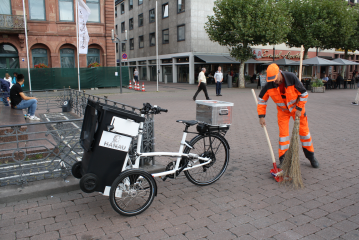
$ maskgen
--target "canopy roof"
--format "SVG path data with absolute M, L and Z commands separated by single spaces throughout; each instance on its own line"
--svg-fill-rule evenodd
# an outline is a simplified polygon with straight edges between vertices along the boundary
M 230 56 L 216 55 L 197 55 L 195 56 L 208 63 L 215 63 L 213 64 L 220 63 L 229 63 L 227 64 L 236 63 L 240 63 L 240 62 Z
M 344 59 L 339 58 L 335 58 L 337 59 L 331 60 L 338 63 L 340 63 L 340 65 L 359 65 L 359 63 Z
M 325 66 L 342 65 L 336 62 L 325 59 L 318 57 L 314 57 L 312 58 L 308 58 L 310 59 L 303 60 L 303 65 L 312 65 Z M 300 63 L 299 61 L 291 64 L 288 65 L 300 65 Z
M 282 59 L 280 59 L 273 62 L 270 62 L 263 65 L 269 65 L 273 63 L 274 63 L 281 66 L 285 65 L 289 65 L 293 63 L 296 63 L 296 61 L 291 60 L 284 58 Z

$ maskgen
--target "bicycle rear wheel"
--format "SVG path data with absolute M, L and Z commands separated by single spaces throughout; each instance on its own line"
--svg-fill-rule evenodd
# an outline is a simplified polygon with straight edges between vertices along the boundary
M 123 172 L 116 178 L 111 187 L 110 194 L 110 202 L 114 210 L 120 214 L 126 216 L 133 216 L 141 213 L 147 209 L 152 203 L 156 193 L 157 187 L 155 181 L 151 175 L 145 171 L 137 169 L 132 169 Z
M 214 134 L 210 136 L 204 135 L 198 135 L 191 140 L 190 144 L 193 148 L 186 147 L 183 153 L 193 153 L 197 154 L 202 157 L 208 157 L 212 159 L 212 162 L 206 165 L 188 170 L 184 172 L 188 180 L 194 184 L 202 186 L 208 185 L 213 183 L 217 181 L 224 173 L 228 165 L 229 159 L 229 147 L 227 143 L 223 138 L 223 137 L 217 134 Z M 200 160 L 195 164 L 200 164 L 205 162 Z M 212 141 L 212 149 L 210 144 Z

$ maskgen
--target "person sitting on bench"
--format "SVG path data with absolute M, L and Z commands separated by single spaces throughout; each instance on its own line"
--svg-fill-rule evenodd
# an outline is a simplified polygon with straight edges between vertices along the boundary
M 21 86 L 24 82 L 24 75 L 20 73 L 17 77 L 16 82 L 12 87 L 10 91 L 10 93 L 11 107 L 15 109 L 28 109 L 27 119 L 32 120 L 39 120 L 41 119 L 35 116 L 35 112 L 37 107 L 37 98 L 33 97 L 28 97 L 24 94 L 22 89 Z
M 3 102 L 5 106 L 9 106 L 9 88 L 10 84 L 9 82 L 5 80 L 0 78 L 1 86 L 1 95 L 0 97 Z

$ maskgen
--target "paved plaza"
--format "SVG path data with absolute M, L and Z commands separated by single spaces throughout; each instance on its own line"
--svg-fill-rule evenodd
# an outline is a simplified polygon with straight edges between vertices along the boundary
M 321 165 L 319 169 L 313 169 L 301 150 L 300 153 L 301 168 L 305 189 L 294 190 L 278 185 L 268 171 L 272 168 L 270 155 L 263 129 L 259 125 L 255 103 L 250 89 L 222 89 L 223 97 L 215 97 L 215 86 L 208 86 L 210 98 L 234 102 L 233 115 L 233 123 L 226 137 L 231 147 L 229 167 L 220 180 L 209 186 L 201 187 L 191 184 L 182 173 L 177 179 L 162 180 L 157 178 L 158 194 L 151 206 L 142 214 L 132 217 L 124 217 L 116 213 L 112 208 L 108 198 L 97 193 L 87 194 L 80 190 L 0 205 L 0 239 L 59 239 L 63 240 L 118 239 L 139 239 L 143 240 L 160 239 L 283 239 L 359 239 L 359 155 L 358 151 L 359 115 L 359 107 L 350 104 L 354 99 L 357 89 L 329 90 L 325 93 L 310 93 L 306 108 L 317 159 Z M 107 95 L 111 99 L 140 108 L 145 101 L 169 109 L 168 113 L 155 116 L 155 151 L 178 151 L 184 125 L 175 122 L 179 119 L 191 120 L 195 118 L 195 104 L 192 99 L 197 85 L 179 84 L 161 84 L 157 93 L 155 83 L 146 84 L 146 93 L 126 90 L 122 95 L 118 94 L 119 89 L 86 91 L 91 94 Z M 278 131 L 275 103 L 269 99 L 266 118 L 268 130 L 277 159 Z M 202 91 L 197 99 L 205 99 Z M 158 163 L 164 163 L 168 159 L 158 159 Z M 294 125 L 291 120 L 290 129 Z

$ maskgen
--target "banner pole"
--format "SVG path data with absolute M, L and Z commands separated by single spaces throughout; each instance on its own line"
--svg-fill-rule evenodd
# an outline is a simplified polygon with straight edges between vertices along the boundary
M 78 78 L 78 90 L 81 91 L 80 82 L 80 74 L 79 57 L 79 27 L 78 20 L 79 22 L 78 5 L 78 0 L 76 0 L 76 30 L 77 46 L 77 62 Z
M 157 74 L 157 92 L 158 92 L 159 76 L 159 66 L 158 49 L 158 19 L 157 14 L 158 16 L 157 9 L 157 0 L 156 2 L 156 8 L 155 12 L 156 20 L 155 19 L 156 23 L 156 62 L 157 68 L 156 66 Z
M 24 20 L 25 32 L 26 44 L 27 60 L 28 77 L 29 79 L 29 90 L 32 91 L 31 82 L 30 68 L 29 59 L 29 55 L 28 42 L 27 27 L 26 10 L 25 6 L 25 2 L 26 1 L 22 0 L 23 6 L 23 14 Z

